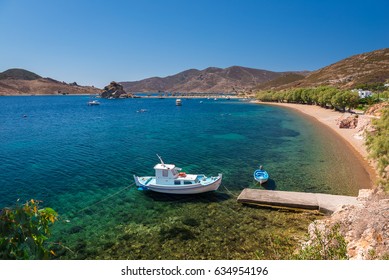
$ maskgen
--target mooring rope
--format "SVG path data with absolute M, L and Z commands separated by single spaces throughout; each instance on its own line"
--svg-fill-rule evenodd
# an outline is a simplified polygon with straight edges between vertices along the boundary
M 88 209 L 93 207 L 94 206 L 111 198 L 127 190 L 135 185 L 135 183 L 131 183 L 131 184 L 120 190 L 100 200 L 89 205 L 88 206 L 81 209 L 77 211 L 70 214 L 70 218 L 69 216 L 66 220 L 66 217 L 65 220 L 66 222 L 70 222 L 69 219 L 74 217 L 75 215 L 80 213 Z
M 224 185 L 221 187 L 225 188 L 226 191 L 231 195 L 236 198 L 239 196 L 233 193 Z
M 126 190 L 135 185 L 135 183 L 133 183 L 120 190 L 108 196 L 103 199 L 92 204 L 76 212 L 77 213 L 84 211 L 87 209 L 92 207 L 100 203 L 109 199 Z
M 70 214 L 67 218 L 65 214 L 65 217 L 63 218 L 66 222 L 70 222 L 69 218 L 70 219 L 77 215 L 78 214 L 87 210 L 103 202 L 108 200 L 117 195 L 129 189 L 130 188 L 135 186 L 135 183 L 132 183 L 122 189 L 119 190 L 114 193 L 109 195 L 106 197 L 87 206 Z M 226 192 L 229 194 L 233 197 L 237 199 L 238 195 L 232 192 L 224 185 L 221 186 L 226 190 Z M 194 199 L 192 198 L 185 197 L 185 198 L 178 200 L 178 202 L 192 201 Z

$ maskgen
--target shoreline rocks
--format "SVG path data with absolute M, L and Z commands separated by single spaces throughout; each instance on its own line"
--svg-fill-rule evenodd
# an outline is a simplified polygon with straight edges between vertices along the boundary
M 360 190 L 358 197 L 359 205 L 345 205 L 339 210 L 333 213 L 330 217 L 316 221 L 310 225 L 308 230 L 310 235 L 311 240 L 306 243 L 309 244 L 315 237 L 315 229 L 321 231 L 339 225 L 340 232 L 344 237 L 347 244 L 347 252 L 349 259 L 358 260 L 368 260 L 389 258 L 389 196 L 385 191 L 380 188 L 368 189 Z

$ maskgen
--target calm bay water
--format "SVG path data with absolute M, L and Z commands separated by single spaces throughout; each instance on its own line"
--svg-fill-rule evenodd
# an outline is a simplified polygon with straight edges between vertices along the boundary
M 322 126 L 286 109 L 230 100 L 184 99 L 182 107 L 176 107 L 174 99 L 151 99 L 101 100 L 101 106 L 87 106 L 88 96 L 34 96 L 30 97 L 0 97 L 0 207 L 13 206 L 19 198 L 22 202 L 32 198 L 43 201 L 42 205 L 54 208 L 60 215 L 60 220 L 53 227 L 53 240 L 62 244 L 57 249 L 59 258 L 96 259 L 218 259 L 287 258 L 285 248 L 293 249 L 297 239 L 302 237 L 309 222 L 318 217 L 308 213 L 295 213 L 246 207 L 236 203 L 237 194 L 245 187 L 260 188 L 254 182 L 252 173 L 261 163 L 272 177 L 267 187 L 271 189 L 353 195 L 361 188 L 370 187 L 367 172 L 352 152 L 334 135 Z M 158 161 L 156 154 L 161 155 L 166 163 L 174 163 L 188 173 L 223 174 L 223 181 L 219 191 L 195 196 L 175 196 L 138 191 L 133 185 L 132 175 L 153 175 L 153 167 Z

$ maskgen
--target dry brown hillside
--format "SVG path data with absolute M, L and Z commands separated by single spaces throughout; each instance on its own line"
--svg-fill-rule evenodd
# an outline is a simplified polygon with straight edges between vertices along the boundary
M 330 85 L 341 88 L 351 89 L 361 84 L 382 83 L 389 79 L 389 48 L 387 48 L 352 56 L 313 72 L 307 75 L 305 79 L 282 86 L 285 87 L 307 87 L 323 85 Z
M 127 92 L 155 92 L 159 91 L 170 92 L 178 92 L 191 93 L 195 92 L 208 93 L 235 93 L 237 92 L 251 89 L 264 82 L 268 82 L 285 74 L 284 72 L 275 72 L 244 67 L 236 66 L 225 68 L 210 67 L 203 70 L 192 69 L 184 71 L 174 75 L 162 78 L 158 77 L 155 77 L 133 82 L 121 82 Z
M 0 95 L 9 95 L 32 94 L 70 94 L 93 93 L 99 93 L 102 91 L 98 88 L 87 86 L 81 86 L 75 83 L 68 84 L 68 83 L 56 81 L 56 80 L 48 78 L 43 78 L 36 74 L 26 70 L 22 69 L 10 69 L 1 73 L 0 74 Z

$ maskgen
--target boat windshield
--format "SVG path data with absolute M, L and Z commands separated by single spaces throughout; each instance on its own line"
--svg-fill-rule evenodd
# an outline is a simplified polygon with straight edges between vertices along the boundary
M 174 177 L 175 176 L 178 174 L 178 170 L 175 168 L 171 170 Z

